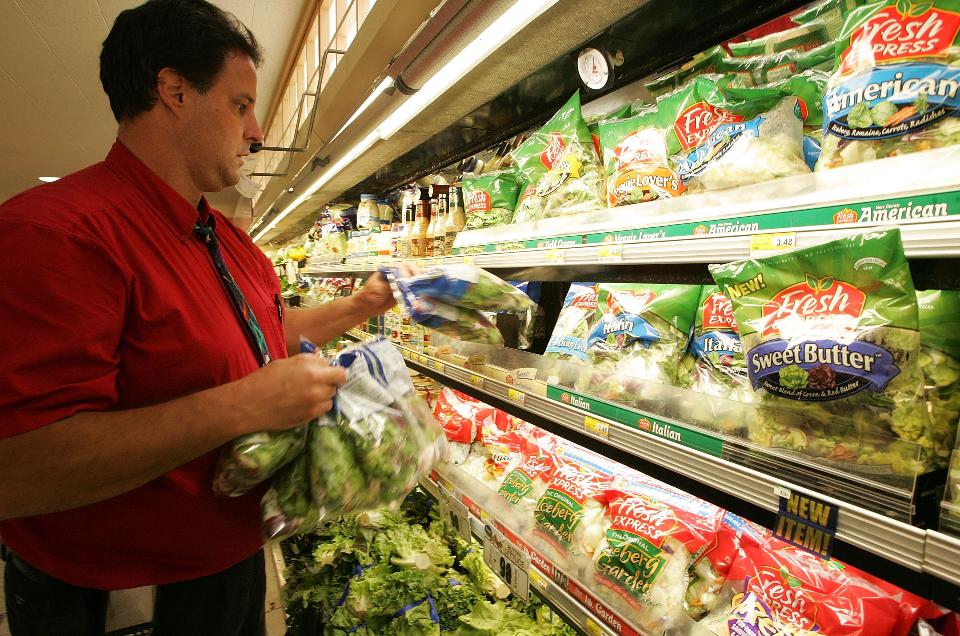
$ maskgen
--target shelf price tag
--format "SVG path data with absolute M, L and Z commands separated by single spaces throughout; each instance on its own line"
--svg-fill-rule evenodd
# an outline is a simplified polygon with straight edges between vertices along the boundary
M 565 261 L 565 249 L 550 249 L 545 252 L 545 258 L 547 264 L 563 264 Z
M 593 620 L 588 617 L 585 621 L 585 631 L 591 636 L 603 636 L 603 629 Z
M 548 583 L 542 574 L 534 568 L 531 568 L 528 573 L 530 582 L 538 589 L 542 592 L 546 592 L 548 588 Z
M 471 528 L 468 509 L 457 497 L 447 490 L 441 490 L 442 499 L 444 504 L 445 520 L 458 536 L 460 536 L 464 541 L 471 542 L 472 538 Z
M 470 384 L 478 388 L 483 388 L 483 377 L 475 374 L 470 375 Z
M 623 246 L 620 244 L 604 244 L 599 247 L 598 252 L 598 262 L 618 262 L 622 261 L 622 254 Z
M 486 563 L 510 588 L 521 600 L 527 601 L 529 597 L 529 581 L 530 561 L 528 556 L 507 539 L 498 531 L 492 528 L 490 532 L 483 540 L 483 556 Z
M 767 256 L 777 253 L 791 250 L 796 247 L 796 232 L 782 232 L 778 233 L 773 233 L 755 234 L 751 236 L 750 247 L 750 257 Z
M 441 361 L 437 360 L 433 360 L 431 363 L 432 368 L 439 373 L 444 373 L 444 365 Z
M 584 426 L 585 430 L 599 437 L 607 438 L 609 434 L 609 427 L 608 423 L 594 418 L 590 416 L 584 416 Z
M 524 404 L 525 400 L 525 393 L 512 388 L 508 389 L 508 398 L 511 400 L 520 404 Z
M 475 263 L 475 256 L 471 255 L 467 255 L 463 256 L 463 263 L 466 265 L 474 265 Z

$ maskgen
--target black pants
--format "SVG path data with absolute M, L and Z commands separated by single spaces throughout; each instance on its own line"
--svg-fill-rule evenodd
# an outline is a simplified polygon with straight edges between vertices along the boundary
M 157 587 L 153 636 L 265 636 L 264 607 L 265 585 L 264 557 L 261 551 L 252 557 L 222 572 L 202 578 Z M 108 592 L 76 587 L 40 573 L 10 557 L 4 569 L 4 585 L 9 626 L 12 636 L 103 636 Z

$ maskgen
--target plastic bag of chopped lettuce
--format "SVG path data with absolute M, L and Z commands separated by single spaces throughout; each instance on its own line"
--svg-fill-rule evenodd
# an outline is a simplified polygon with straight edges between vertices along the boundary
M 632 107 L 632 103 L 627 103 L 612 111 L 601 113 L 584 118 L 587 128 L 590 133 L 598 158 L 602 161 L 603 157 L 603 153 L 598 132 L 599 125 L 602 121 L 622 119 L 631 115 Z
M 581 557 L 592 558 L 602 539 L 605 529 L 606 492 L 612 480 L 611 475 L 574 462 L 563 462 L 554 472 L 546 489 L 536 505 L 534 514 L 535 532 L 557 551 L 553 556 L 559 564 L 568 567 Z
M 849 12 L 836 48 L 836 69 L 829 82 L 824 99 L 824 122 L 823 151 L 817 169 L 828 169 L 960 143 L 960 19 L 955 18 L 960 5 L 957 0 L 934 0 L 927 2 L 888 0 L 868 4 Z M 900 34 L 894 42 L 892 34 Z
M 762 182 L 776 178 L 809 172 L 802 155 L 803 101 L 780 85 L 755 88 L 734 88 L 731 84 L 733 77 L 699 76 L 676 91 L 658 98 L 660 125 L 665 131 L 670 166 L 681 178 L 690 191 L 718 189 Z M 795 86 L 788 86 L 792 91 L 805 86 L 803 80 Z
M 898 229 L 862 234 L 772 257 L 709 266 L 716 282 L 733 303 L 751 385 L 763 405 L 776 408 L 757 408 L 756 421 L 750 423 L 750 438 L 757 443 L 800 451 L 855 467 L 864 464 L 887 466 L 892 472 L 912 474 L 925 467 L 918 463 L 918 446 L 932 452 L 934 433 L 923 397 L 916 296 Z
M 349 347 L 339 354 L 332 364 L 346 368 L 347 379 L 337 392 L 333 411 L 308 424 L 307 450 L 284 469 L 264 497 L 261 506 L 264 533 L 267 538 L 276 539 L 311 530 L 317 523 L 335 516 L 354 513 L 390 505 L 402 499 L 446 454 L 445 440 L 427 406 L 414 390 L 402 357 L 389 341 L 379 339 Z
M 587 342 L 597 314 L 597 289 L 595 283 L 572 283 L 567 293 L 561 310 L 545 351 L 547 357 L 563 360 L 578 360 L 582 361 L 587 359 Z
M 790 50 L 807 51 L 823 45 L 831 39 L 827 32 L 825 23 L 821 20 L 813 20 L 805 24 L 778 32 L 753 40 L 741 42 L 731 42 L 728 46 L 732 55 L 738 57 L 750 57 L 773 54 Z
M 397 268 L 383 268 L 399 305 L 407 311 L 413 321 L 455 338 L 496 345 L 503 344 L 502 336 L 495 326 L 482 312 L 511 312 L 521 315 L 520 348 L 528 348 L 536 306 L 528 296 L 509 283 L 477 267 L 466 265 L 450 265 L 430 268 L 409 277 Z
M 865 4 L 865 0 L 824 0 L 810 6 L 792 16 L 792 21 L 799 25 L 806 25 L 816 21 L 821 21 L 828 36 L 831 40 L 838 38 L 841 32 L 846 14 L 858 6 Z
M 700 286 L 633 283 L 600 283 L 598 289 L 599 317 L 588 337 L 588 355 L 595 369 L 615 369 L 618 375 L 643 380 L 682 385 L 688 381 L 688 375 L 681 371 L 701 290 Z
M 467 219 L 465 229 L 470 230 L 509 224 L 512 221 L 519 191 L 516 175 L 511 169 L 479 175 L 464 176 L 462 183 Z
M 651 107 L 642 113 L 623 119 L 599 122 L 598 132 L 603 153 L 606 178 L 607 203 L 611 207 L 638 203 L 659 199 L 680 196 L 686 189 L 678 175 L 671 170 L 668 163 L 663 131 L 659 127 L 657 107 Z
M 947 464 L 957 436 L 957 425 L 960 418 L 960 328 L 960 292 L 949 290 L 928 290 L 917 292 L 921 344 L 919 362 L 925 380 L 927 401 L 932 421 L 936 458 L 940 463 Z
M 694 359 L 690 389 L 713 396 L 745 402 L 753 401 L 753 392 L 748 380 L 745 360 L 731 301 L 715 286 L 703 286 L 696 316 L 693 337 L 690 343 L 690 353 Z
M 524 186 L 514 216 L 516 223 L 595 210 L 603 207 L 603 195 L 604 181 L 601 166 L 589 132 L 581 114 L 580 95 L 577 91 L 551 120 L 511 153 Z

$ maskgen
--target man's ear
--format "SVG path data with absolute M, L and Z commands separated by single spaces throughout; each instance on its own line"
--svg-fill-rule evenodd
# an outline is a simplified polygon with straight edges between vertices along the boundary
M 175 113 L 179 113 L 183 109 L 187 86 L 185 78 L 173 69 L 167 67 L 160 70 L 157 76 L 156 89 L 159 102 L 169 110 Z

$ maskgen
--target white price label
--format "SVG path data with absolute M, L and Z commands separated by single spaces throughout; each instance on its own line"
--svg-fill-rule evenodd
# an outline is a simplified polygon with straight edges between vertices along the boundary
M 774 492 L 775 496 L 788 499 L 791 497 L 791 492 L 788 488 L 781 486 L 774 486 Z
M 483 546 L 484 550 L 484 560 L 491 569 L 510 587 L 511 591 L 523 601 L 527 601 L 529 597 L 529 574 L 530 566 L 529 557 L 497 531 L 493 530 L 492 535 L 484 538 Z
M 780 233 L 772 233 L 756 234 L 751 236 L 750 249 L 750 257 L 765 256 L 777 253 L 792 250 L 797 246 L 796 241 L 796 232 L 782 232 Z
M 623 246 L 619 244 L 607 244 L 599 247 L 598 252 L 598 262 L 617 262 L 622 261 L 622 254 Z
M 463 540 L 468 542 L 472 541 L 472 535 L 468 509 L 458 498 L 446 490 L 442 490 L 442 494 L 446 515 L 446 522 Z
M 520 404 L 524 404 L 525 400 L 525 393 L 512 388 L 508 390 L 508 398 L 511 400 Z

